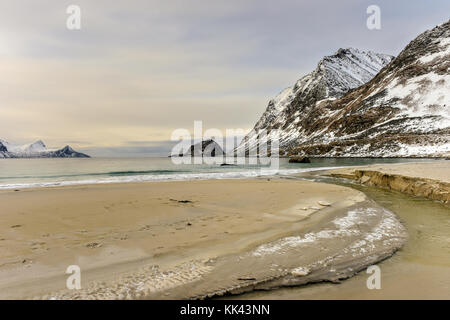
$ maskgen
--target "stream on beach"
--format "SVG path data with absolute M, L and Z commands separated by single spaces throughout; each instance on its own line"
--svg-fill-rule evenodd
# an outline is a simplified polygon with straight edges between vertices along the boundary
M 375 289 L 369 290 L 366 285 L 367 278 L 371 275 L 363 271 L 353 277 L 338 284 L 326 282 L 297 287 L 284 288 L 268 291 L 256 291 L 233 297 L 235 299 L 450 299 L 450 206 L 425 199 L 409 196 L 398 192 L 385 190 L 332 179 L 324 179 L 324 181 L 348 186 L 361 191 L 380 205 L 394 212 L 406 226 L 408 234 L 408 240 L 404 247 L 391 257 L 379 263 L 381 274 L 381 289 Z

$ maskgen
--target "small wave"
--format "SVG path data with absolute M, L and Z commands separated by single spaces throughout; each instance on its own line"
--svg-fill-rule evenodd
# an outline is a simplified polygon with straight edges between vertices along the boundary
M 129 176 L 134 175 L 157 174 L 167 174 L 186 173 L 191 171 L 179 170 L 144 170 L 142 171 L 115 171 L 107 172 L 85 173 L 78 173 L 70 174 L 54 175 L 32 176 L 14 176 L 0 177 L 0 180 L 17 179 L 40 179 L 63 178 L 79 177 L 100 176 Z
M 136 183 L 141 182 L 164 181 L 204 180 L 219 179 L 236 179 L 255 178 L 263 176 L 278 176 L 289 175 L 298 173 L 334 169 L 344 167 L 316 167 L 318 168 L 288 169 L 282 169 L 282 170 L 262 168 L 258 170 L 251 170 L 228 172 L 196 173 L 189 173 L 155 174 L 151 175 L 147 174 L 131 174 L 127 175 L 123 173 L 115 176 L 96 179 L 74 180 L 42 182 L 20 183 L 0 184 L 0 190 L 10 189 L 27 188 L 52 187 L 95 184 L 124 183 Z
M 153 175 L 162 174 L 172 174 L 183 173 L 187 173 L 190 171 L 178 170 L 145 170 L 141 171 L 114 171 L 108 172 L 101 175 L 120 176 L 140 175 L 155 174 Z

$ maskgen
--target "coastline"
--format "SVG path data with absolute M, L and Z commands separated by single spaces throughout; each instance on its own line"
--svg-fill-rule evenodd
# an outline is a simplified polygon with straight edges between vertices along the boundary
M 449 2 L 410 3 L 400 6 L 377 2 L 308 3 L 300 0 L 277 3 L 206 1 L 171 3 L 158 1 L 110 4 L 90 2 L 31 5 L 19 2 L 3 6 L 3 27 L 0 54 L 4 62 L 0 144 L 0 298 L 17 313 L 16 301 L 33 300 L 38 308 L 52 300 L 77 300 L 108 303 L 107 310 L 115 314 L 121 303 L 139 303 L 150 316 L 161 314 L 168 318 L 283 318 L 283 314 L 303 316 L 305 308 L 323 314 L 350 313 L 355 309 L 327 308 L 327 300 L 450 300 L 450 35 Z
M 5 190 L 24 189 L 30 190 L 44 188 L 54 188 L 71 187 L 93 185 L 137 184 L 140 183 L 163 182 L 192 181 L 220 180 L 243 179 L 249 179 L 269 177 L 276 175 L 285 176 L 310 172 L 336 169 L 339 168 L 344 168 L 344 166 L 332 166 L 328 167 L 317 167 L 289 169 L 274 169 L 260 168 L 253 170 L 213 172 L 188 173 L 176 174 L 139 175 L 127 175 L 119 177 L 105 177 L 96 179 L 57 181 L 46 181 L 23 183 L 24 182 L 0 184 L 0 192 Z
M 400 192 L 415 196 L 443 202 L 447 204 L 450 203 L 450 164 L 447 159 L 429 164 L 423 163 L 394 164 L 390 165 L 375 165 L 351 168 L 345 168 L 328 171 L 327 174 L 332 177 L 350 179 L 362 184 Z
M 362 192 L 382 206 L 395 213 L 407 230 L 408 238 L 404 246 L 391 257 L 375 264 L 381 269 L 381 290 L 369 290 L 366 285 L 369 275 L 364 270 L 350 278 L 337 284 L 328 282 L 323 282 L 304 286 L 284 288 L 268 291 L 256 291 L 231 298 L 247 300 L 272 299 L 301 300 L 323 300 L 334 299 L 345 300 L 349 299 L 366 300 L 382 300 L 417 299 L 448 300 L 450 284 L 450 249 L 448 245 L 448 236 L 450 232 L 449 215 L 450 211 L 447 205 L 441 202 L 418 197 L 395 191 L 357 183 L 351 180 L 345 180 L 337 179 L 336 183 L 352 187 Z
M 402 225 L 394 218 L 397 234 L 382 238 L 393 241 L 385 246 L 381 240 L 369 251 L 357 258 L 351 252 L 341 255 L 364 236 L 357 231 L 364 230 L 364 235 L 384 221 L 386 212 L 366 198 L 361 192 L 344 187 L 307 181 L 266 178 L 247 180 L 221 180 L 98 185 L 52 188 L 29 189 L 18 192 L 0 191 L 0 200 L 5 204 L 2 216 L 0 255 L 3 262 L 0 268 L 0 285 L 2 298 L 86 299 L 187 298 L 201 298 L 229 293 L 238 293 L 260 287 L 278 287 L 284 281 L 291 285 L 305 281 L 331 280 L 348 277 L 376 259 L 385 259 L 404 243 L 404 231 Z M 63 274 L 69 265 L 79 265 L 82 271 L 82 290 L 64 290 L 67 275 Z M 362 208 L 369 220 L 356 222 L 354 212 Z M 281 250 L 269 248 L 264 256 L 258 256 L 262 246 L 279 246 L 282 241 Z M 309 266 L 307 275 L 298 272 L 296 277 L 292 272 L 303 266 Z M 372 248 L 373 243 L 367 243 L 367 249 Z M 299 250 L 310 255 L 298 255 Z M 328 257 L 335 257 L 325 264 Z M 248 268 L 241 267 L 247 262 Z M 316 252 L 319 244 L 322 249 Z M 255 269 L 255 263 L 261 267 Z
M 405 244 L 407 236 L 405 228 L 392 212 L 383 208 L 356 189 L 332 184 L 279 177 L 262 177 L 254 179 L 207 180 L 87 185 L 0 191 L 0 200 L 4 205 L 0 230 L 0 286 L 1 298 L 56 299 L 197 299 L 325 281 L 336 282 L 351 277 L 368 266 L 388 258 Z M 387 172 L 420 166 L 436 169 L 435 163 L 410 163 L 333 169 L 321 173 L 352 177 L 355 170 L 382 169 Z M 82 290 L 64 290 L 66 278 L 65 269 L 72 264 L 79 265 L 82 271 Z M 422 169 L 422 175 L 435 176 Z

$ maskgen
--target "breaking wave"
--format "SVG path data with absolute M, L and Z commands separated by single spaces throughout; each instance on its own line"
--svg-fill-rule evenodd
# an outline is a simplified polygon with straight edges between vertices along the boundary
M 225 179 L 234 179 L 255 178 L 265 176 L 278 176 L 289 175 L 298 173 L 332 169 L 339 167 L 318 167 L 316 168 L 280 169 L 281 170 L 263 168 L 254 170 L 246 170 L 238 171 L 190 173 L 176 171 L 164 170 L 136 171 L 121 171 L 97 174 L 89 174 L 90 177 L 97 175 L 102 176 L 97 178 L 56 181 L 42 181 L 23 183 L 12 183 L 0 184 L 0 189 L 36 188 L 43 187 L 52 187 L 97 184 L 122 183 L 133 183 L 159 181 L 173 181 L 196 180 Z M 60 179 L 62 176 L 58 176 Z

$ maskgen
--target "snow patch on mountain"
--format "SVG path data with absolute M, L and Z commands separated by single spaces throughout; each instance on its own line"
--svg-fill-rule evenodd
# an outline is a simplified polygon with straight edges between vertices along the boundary
M 9 152 L 29 154 L 47 151 L 47 149 L 44 143 L 40 140 L 30 144 L 20 145 L 13 145 L 7 142 L 4 142 L 4 144 L 7 148 Z
M 296 87 L 301 83 L 301 88 L 293 88 L 293 94 L 285 96 L 285 102 L 282 106 L 283 99 L 273 100 L 251 133 L 242 142 L 240 148 L 246 152 L 256 148 L 258 139 L 258 130 L 266 129 L 270 136 L 275 138 L 274 129 L 280 130 L 280 154 L 287 156 L 357 157 L 449 157 L 450 126 L 450 21 L 425 32 L 409 43 L 395 59 L 383 60 L 378 54 L 339 50 L 336 55 L 322 59 L 317 69 L 297 82 Z M 376 68 L 380 71 L 375 75 Z M 383 67 L 383 62 L 389 62 Z
M 426 55 L 417 59 L 422 63 L 428 63 L 436 59 L 438 59 L 450 54 L 450 39 L 448 38 L 441 38 L 437 40 L 438 45 L 441 49 L 441 51 Z
M 269 132 L 273 129 L 279 129 L 280 148 L 284 148 L 296 143 L 301 143 L 305 133 L 302 128 L 308 123 L 308 118 L 314 110 L 315 105 L 324 101 L 332 101 L 342 96 L 350 90 L 360 86 L 370 80 L 387 64 L 394 58 L 391 56 L 370 51 L 364 51 L 352 48 L 338 50 L 334 55 L 324 57 L 318 64 L 315 70 L 301 78 L 292 86 L 285 89 L 269 102 L 267 109 L 256 124 L 252 132 L 245 137 L 237 149 L 238 153 L 254 152 L 259 139 L 258 132 L 262 130 L 267 130 L 271 139 L 276 137 Z M 326 117 L 330 115 L 323 114 L 319 116 Z
M 30 144 L 18 145 L 12 144 L 4 140 L 0 139 L 0 158 L 66 158 L 71 157 L 84 158 L 89 156 L 85 154 L 77 152 L 69 146 L 59 149 L 48 149 L 44 143 L 40 140 Z

